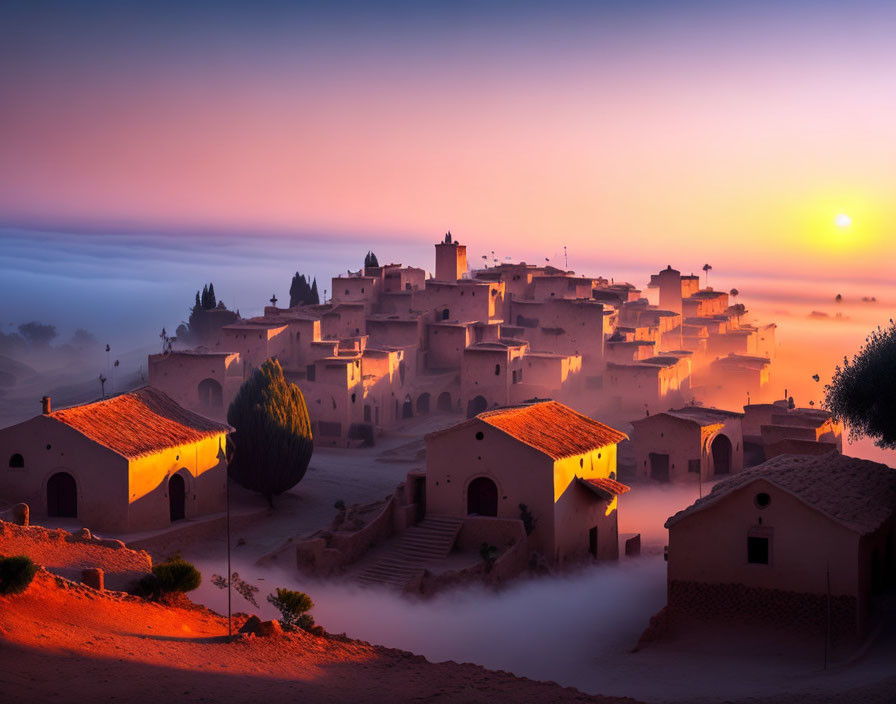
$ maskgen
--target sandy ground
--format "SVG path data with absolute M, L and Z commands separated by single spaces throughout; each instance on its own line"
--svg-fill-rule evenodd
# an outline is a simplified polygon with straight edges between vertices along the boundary
M 364 643 L 313 636 L 303 633 L 228 642 L 220 636 L 227 631 L 224 619 L 202 608 L 177 608 L 147 603 L 135 597 L 104 595 L 82 587 L 60 588 L 48 573 L 40 573 L 24 594 L 0 598 L 0 701 L 69 702 L 243 702 L 247 701 L 366 702 L 423 701 L 432 702 L 621 702 L 630 700 L 590 697 L 551 683 L 539 683 L 469 665 L 452 663 L 432 664 L 417 656 Z

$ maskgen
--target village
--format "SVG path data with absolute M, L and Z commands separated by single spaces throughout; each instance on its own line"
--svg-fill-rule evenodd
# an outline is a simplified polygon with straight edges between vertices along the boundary
M 469 270 L 465 246 L 448 234 L 435 245 L 435 274 L 402 265 L 370 266 L 332 278 L 332 300 L 283 308 L 274 295 L 261 317 L 209 316 L 192 348 L 170 340 L 148 360 L 148 385 L 93 402 L 56 410 L 47 396 L 35 418 L 0 430 L 0 497 L 12 522 L 95 532 L 161 559 L 175 552 L 206 562 L 223 552 L 231 528 L 240 534 L 240 556 L 259 575 L 275 567 L 313 584 L 341 584 L 423 598 L 479 584 L 500 590 L 516 582 L 661 555 L 667 569 L 667 602 L 631 640 L 640 650 L 688 629 L 690 623 L 753 621 L 823 636 L 839 658 L 853 652 L 880 623 L 879 598 L 895 578 L 896 480 L 889 467 L 843 455 L 843 426 L 818 407 L 801 407 L 775 384 L 775 323 L 753 320 L 744 304 L 668 266 L 649 278 L 655 305 L 634 285 L 523 262 Z M 271 359 L 305 398 L 315 450 L 301 505 L 288 492 L 273 510 L 228 479 L 228 409 L 248 378 Z M 666 515 L 640 497 L 649 491 L 685 497 Z M 96 583 L 85 563 L 84 582 Z

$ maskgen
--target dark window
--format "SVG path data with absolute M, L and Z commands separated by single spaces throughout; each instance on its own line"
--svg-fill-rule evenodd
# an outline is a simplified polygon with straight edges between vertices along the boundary
M 747 541 L 748 563 L 753 564 L 769 564 L 769 538 L 748 536 Z
M 306 371 L 306 377 L 308 381 L 315 381 L 316 375 L 316 368 L 313 364 L 307 366 Z
M 9 468 L 24 468 L 24 459 L 22 454 L 16 453 L 10 457 L 9 464 Z
M 353 393 L 351 395 L 351 402 L 354 403 L 356 402 L 356 395 L 357 394 Z
M 767 508 L 770 504 L 771 498 L 769 494 L 765 492 L 761 492 L 756 495 L 754 500 L 756 505 L 759 509 L 763 509 Z
M 692 459 L 688 461 L 688 473 L 699 473 L 701 468 L 701 463 L 700 459 Z
M 495 367 L 495 375 L 500 375 L 500 364 L 496 364 Z
M 481 440 L 484 438 L 484 434 L 480 431 L 481 432 L 477 432 L 475 436 L 477 440 Z

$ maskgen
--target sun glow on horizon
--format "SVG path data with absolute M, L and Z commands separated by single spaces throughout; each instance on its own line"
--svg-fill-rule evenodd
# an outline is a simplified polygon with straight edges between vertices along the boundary
M 834 217 L 834 222 L 837 227 L 843 229 L 849 228 L 852 224 L 852 218 L 847 214 L 843 213 L 839 213 Z

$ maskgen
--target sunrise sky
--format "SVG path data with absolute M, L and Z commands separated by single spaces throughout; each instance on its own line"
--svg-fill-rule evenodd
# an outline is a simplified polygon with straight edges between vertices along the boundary
M 430 243 L 448 227 L 463 240 L 525 258 L 564 245 L 595 258 L 636 261 L 649 252 L 652 266 L 685 260 L 780 270 L 884 275 L 882 262 L 896 257 L 896 167 L 896 5 L 887 2 L 707 3 L 628 2 L 586 3 L 464 2 L 248 3 L 7 2 L 0 7 L 0 225 L 147 232 L 197 231 L 296 236 L 305 233 L 348 239 L 382 236 Z M 837 227 L 837 214 L 848 214 L 852 225 Z

